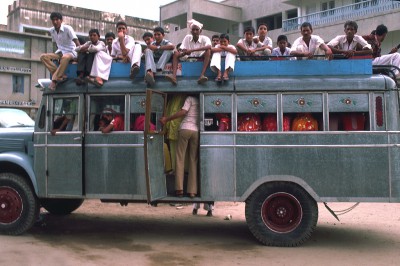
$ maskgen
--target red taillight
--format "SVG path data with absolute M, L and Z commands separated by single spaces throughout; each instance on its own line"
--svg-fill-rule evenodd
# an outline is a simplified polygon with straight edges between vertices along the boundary
M 382 98 L 383 97 L 379 96 L 377 98 L 376 96 L 375 102 L 376 116 L 376 120 L 377 126 L 382 127 L 383 125 L 383 105 Z

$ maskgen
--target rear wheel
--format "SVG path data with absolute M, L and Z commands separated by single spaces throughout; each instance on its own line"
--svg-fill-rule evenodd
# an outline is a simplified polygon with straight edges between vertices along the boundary
M 10 173 L 2 173 L 0 176 L 0 232 L 5 234 L 14 235 L 18 235 L 23 233 L 31 228 L 37 219 L 39 212 L 39 206 L 38 201 L 32 188 L 28 182 L 21 176 Z
M 246 220 L 250 230 L 257 239 L 265 245 L 272 246 L 298 246 L 309 238 L 314 230 L 318 219 L 318 208 L 314 199 L 302 188 L 296 184 L 287 182 L 275 182 L 273 183 L 267 183 L 262 185 L 254 191 L 246 201 Z
M 84 200 L 82 199 L 40 199 L 40 202 L 43 208 L 44 208 L 50 213 L 56 215 L 66 215 L 71 213 L 77 209 L 81 206 Z

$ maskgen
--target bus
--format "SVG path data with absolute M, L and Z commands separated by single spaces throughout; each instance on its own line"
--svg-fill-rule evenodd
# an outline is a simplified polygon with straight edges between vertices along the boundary
M 113 63 L 109 80 L 100 88 L 87 84 L 77 87 L 73 79 L 76 74 L 76 65 L 72 64 L 67 69 L 69 80 L 52 91 L 48 89 L 49 80 L 40 80 L 43 96 L 38 111 L 34 128 L 31 132 L 0 133 L 0 232 L 13 235 L 22 234 L 33 226 L 42 207 L 52 214 L 68 214 L 79 208 L 85 199 L 98 199 L 104 202 L 118 202 L 122 204 L 145 202 L 150 204 L 165 203 L 201 202 L 212 203 L 218 201 L 246 202 L 245 217 L 250 231 L 260 243 L 270 246 L 297 246 L 309 239 L 316 226 L 318 218 L 318 202 L 400 202 L 400 138 L 399 93 L 395 80 L 386 75 L 374 74 L 370 58 L 341 60 L 276 60 L 238 61 L 230 80 L 221 84 L 210 81 L 199 86 L 196 81 L 203 62 L 181 62 L 177 87 L 164 79 L 162 73 L 156 74 L 156 84 L 149 89 L 144 81 L 144 66 L 134 81 L 129 79 L 129 64 Z M 168 104 L 175 97 L 189 94 L 199 98 L 200 116 L 198 179 L 198 192 L 196 197 L 175 197 L 173 175 L 166 173 L 168 142 L 165 129 L 158 119 L 165 115 Z M 105 108 L 109 108 L 124 119 L 124 130 L 105 134 L 99 131 L 98 123 Z M 59 117 L 67 117 L 69 126 L 63 131 L 52 132 Z M 145 125 L 139 129 L 132 126 L 140 116 Z M 210 80 L 214 74 L 208 70 Z

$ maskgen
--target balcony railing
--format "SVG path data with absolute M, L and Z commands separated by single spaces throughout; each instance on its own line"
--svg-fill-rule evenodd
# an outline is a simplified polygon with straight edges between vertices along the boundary
M 384 12 L 391 10 L 400 8 L 400 1 L 392 0 L 372 0 L 344 6 L 338 8 L 330 9 L 325 11 L 309 14 L 305 16 L 284 20 L 282 29 L 284 32 L 294 30 L 298 30 L 303 22 L 310 22 L 314 26 L 333 23 L 337 21 L 352 20 L 357 17 Z

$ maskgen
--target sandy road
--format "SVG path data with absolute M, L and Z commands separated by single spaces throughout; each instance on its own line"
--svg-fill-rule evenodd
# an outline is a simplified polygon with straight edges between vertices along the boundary
M 145 204 L 130 204 L 126 207 L 122 207 L 117 204 L 103 204 L 98 201 L 87 201 L 72 215 L 60 217 L 45 214 L 43 224 L 35 227 L 23 236 L 0 236 L 0 265 L 169 265 L 345 265 L 400 265 L 400 204 L 390 204 L 382 203 L 370 204 L 364 203 L 348 214 L 340 217 L 341 221 L 336 221 L 320 203 L 318 228 L 309 241 L 300 247 L 292 248 L 267 247 L 260 245 L 250 233 L 245 222 L 243 203 L 217 203 L 213 217 L 205 217 L 205 210 L 200 210 L 198 216 L 191 215 L 191 205 L 178 208 L 163 203 L 156 207 L 152 207 Z M 331 204 L 332 208 L 337 210 L 349 207 L 350 203 Z M 227 214 L 232 214 L 233 220 L 223 220 Z

